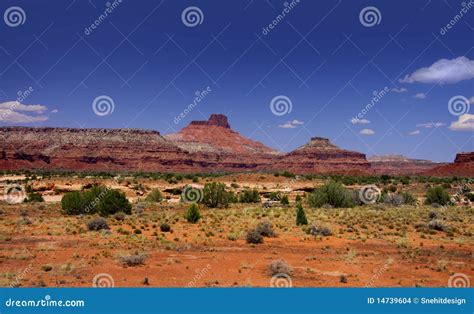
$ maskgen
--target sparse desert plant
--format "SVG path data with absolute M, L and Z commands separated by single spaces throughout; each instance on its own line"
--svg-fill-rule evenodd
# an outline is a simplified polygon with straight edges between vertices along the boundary
M 345 188 L 342 184 L 334 181 L 331 181 L 321 187 L 316 189 L 313 193 L 308 196 L 308 200 L 309 204 L 313 207 L 320 207 L 324 205 L 330 205 L 336 208 L 342 208 L 353 207 L 354 203 L 351 192 Z
M 448 204 L 450 200 L 450 196 L 448 192 L 441 186 L 434 186 L 436 187 L 431 187 L 427 190 L 426 195 L 426 204 L 433 204 L 446 205 Z
M 263 243 L 263 237 L 256 229 L 252 229 L 248 231 L 246 235 L 246 242 L 250 244 L 258 244 Z
M 257 189 L 246 189 L 240 193 L 239 196 L 239 202 L 242 203 L 255 203 L 260 202 L 260 197 L 259 193 Z
M 224 208 L 228 207 L 233 200 L 234 196 L 232 192 L 226 190 L 225 184 L 216 182 L 206 183 L 203 190 L 203 194 L 202 203 L 209 207 L 214 208 L 218 207 L 219 208 Z
M 442 231 L 448 231 L 449 227 L 442 221 L 438 219 L 433 219 L 435 220 L 431 220 L 428 224 L 428 228 L 433 230 Z
M 145 261 L 147 256 L 145 254 L 136 252 L 136 253 L 129 255 L 125 255 L 120 257 L 119 259 L 121 264 L 124 266 L 132 267 L 135 266 L 143 265 Z
M 88 230 L 91 231 L 109 230 L 110 228 L 107 223 L 106 219 L 105 219 L 101 217 L 98 217 L 88 221 L 87 226 Z
M 301 195 L 298 194 L 295 198 L 295 202 L 302 202 L 302 198 Z
M 296 206 L 297 212 L 296 221 L 296 225 L 307 225 L 308 223 L 305 212 L 300 202 Z
M 157 202 L 157 203 L 162 201 L 163 199 L 161 191 L 158 189 L 153 189 L 147 196 L 145 199 L 145 201 L 150 202 Z
M 195 223 L 198 222 L 201 217 L 198 206 L 197 204 L 191 204 L 186 213 L 185 217 L 187 221 L 191 223 Z
M 400 195 L 404 197 L 404 203 L 410 205 L 415 205 L 417 201 L 415 196 L 408 192 L 404 192 Z
M 29 192 L 31 193 L 28 193 L 27 198 L 26 197 L 25 202 L 44 202 L 44 199 L 40 193 L 33 192 Z
M 268 221 L 263 221 L 265 222 L 260 222 L 257 226 L 255 230 L 262 236 L 265 237 L 275 237 L 276 235 L 275 231 L 273 229 L 273 225 Z
M 278 274 L 282 274 L 291 275 L 293 271 L 293 270 L 284 260 L 280 259 L 270 263 L 268 267 L 268 270 L 271 276 L 277 275 Z
M 160 224 L 160 231 L 163 232 L 169 232 L 171 231 L 171 227 L 168 223 L 164 222 Z
M 115 214 L 114 213 L 113 217 L 115 220 L 120 221 L 124 221 L 125 219 L 125 214 L 123 212 L 119 212 Z
M 332 232 L 329 227 L 320 225 L 312 225 L 308 230 L 307 232 L 312 235 L 319 236 L 328 236 L 332 235 Z

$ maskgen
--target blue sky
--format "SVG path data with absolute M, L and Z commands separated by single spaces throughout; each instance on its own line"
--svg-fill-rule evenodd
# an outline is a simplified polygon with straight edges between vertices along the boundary
M 244 135 L 279 150 L 290 151 L 307 142 L 311 136 L 328 137 L 339 146 L 372 155 L 395 154 L 438 161 L 452 161 L 457 152 L 474 150 L 474 122 L 470 103 L 474 103 L 474 2 L 446 1 L 423 0 L 399 1 L 250 1 L 130 1 L 19 1 L 4 0 L 0 6 L 3 18 L 0 22 L 0 125 L 10 125 L 156 129 L 164 134 L 179 130 L 192 120 L 203 120 L 213 113 L 226 113 L 233 128 Z M 357 121 L 351 120 L 364 111 Z

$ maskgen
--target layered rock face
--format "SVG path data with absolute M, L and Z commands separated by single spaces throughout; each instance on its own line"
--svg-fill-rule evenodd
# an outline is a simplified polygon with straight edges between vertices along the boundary
M 433 162 L 428 160 L 414 159 L 410 159 L 406 157 L 399 155 L 388 155 L 386 156 L 371 156 L 368 160 L 374 173 L 378 174 L 401 175 L 407 175 L 420 174 L 443 164 Z
M 442 165 L 434 168 L 424 173 L 425 175 L 438 176 L 453 176 L 474 177 L 474 152 L 466 152 L 462 153 L 458 153 L 455 158 L 454 163 Z
M 150 131 L 127 129 L 85 129 L 7 127 L 0 129 L 0 168 L 9 170 L 22 169 L 42 169 L 95 170 L 99 171 L 119 170 L 152 171 L 193 171 L 193 164 L 188 153 L 165 140 L 158 131 Z
M 273 169 L 284 169 L 290 172 L 299 174 L 310 173 L 329 173 L 352 174 L 368 174 L 370 171 L 370 165 L 366 159 L 364 154 L 352 151 L 344 150 L 331 143 L 328 138 L 313 137 L 308 144 L 302 146 L 280 158 L 273 166 Z

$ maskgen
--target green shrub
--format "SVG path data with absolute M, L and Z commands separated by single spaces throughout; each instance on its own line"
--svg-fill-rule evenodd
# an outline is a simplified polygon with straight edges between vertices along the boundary
M 185 216 L 186 220 L 191 223 L 195 223 L 198 222 L 201 217 L 198 206 L 195 204 L 191 204 L 191 205 L 188 209 Z
M 295 198 L 295 202 L 302 202 L 302 198 L 301 195 L 298 194 Z
M 148 195 L 145 199 L 145 201 L 150 202 L 157 202 L 157 203 L 162 201 L 163 199 L 161 191 L 158 189 L 153 189 Z
M 26 202 L 44 202 L 44 199 L 40 193 L 32 192 L 29 192 L 25 201 Z
M 220 208 L 225 208 L 229 206 L 229 203 L 233 202 L 234 197 L 233 193 L 226 190 L 226 186 L 222 183 L 213 182 L 211 183 L 206 183 L 203 190 L 203 195 L 202 202 L 207 206 L 213 208 L 219 207 Z
M 270 201 L 279 201 L 281 198 L 281 193 L 279 192 L 271 192 L 268 198 L 269 198 Z
M 130 203 L 123 192 L 116 190 L 109 190 L 100 200 L 96 206 L 99 214 L 102 216 L 108 216 L 119 212 L 123 212 L 126 214 L 131 214 L 132 207 Z
M 354 199 L 353 201 L 352 193 L 348 190 L 341 184 L 337 182 L 332 181 L 328 183 L 317 189 L 311 194 L 308 196 L 308 200 L 309 204 L 313 207 L 320 207 L 324 205 L 330 205 L 336 208 L 354 207 Z
M 242 203 L 255 203 L 260 202 L 260 197 L 259 193 L 257 189 L 246 189 L 240 193 L 239 198 L 239 202 Z
M 446 205 L 448 204 L 450 200 L 450 196 L 448 192 L 442 187 L 441 186 L 437 186 L 435 187 L 431 187 L 427 190 L 426 197 L 426 204 L 433 204 Z
M 280 203 L 283 205 L 289 205 L 289 200 L 287 195 L 283 195 L 280 200 Z
M 106 216 L 120 212 L 127 214 L 131 214 L 131 205 L 125 196 L 125 194 L 117 190 L 113 190 L 100 186 L 93 186 L 92 188 L 81 192 L 77 191 L 66 193 L 61 200 L 61 204 L 63 212 L 70 215 L 89 214 L 99 214 L 102 216 Z
M 405 204 L 414 205 L 415 205 L 417 200 L 416 199 L 411 193 L 407 192 L 403 192 L 403 193 L 399 194 L 404 197 L 404 200 Z
M 298 203 L 296 207 L 297 209 L 296 225 L 307 225 L 308 223 L 305 213 L 305 212 L 301 204 L 302 203 Z
M 169 224 L 164 222 L 165 223 L 161 223 L 160 226 L 160 231 L 163 232 L 170 232 L 171 230 L 171 228 Z

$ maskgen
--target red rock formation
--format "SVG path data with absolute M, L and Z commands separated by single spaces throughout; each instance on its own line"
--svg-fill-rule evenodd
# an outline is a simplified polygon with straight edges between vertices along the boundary
M 283 169 L 293 173 L 301 174 L 310 173 L 330 173 L 353 174 L 367 174 L 370 170 L 370 165 L 365 158 L 365 154 L 341 149 L 330 142 L 329 139 L 318 137 L 313 137 L 309 143 L 298 148 L 294 151 L 287 154 L 279 159 L 273 166 L 273 170 Z
M 427 171 L 443 164 L 433 162 L 428 160 L 412 159 L 399 155 L 388 155 L 386 156 L 373 156 L 367 159 L 371 165 L 372 170 L 377 174 L 402 175 L 410 175 L 419 174 Z
M 470 177 L 474 177 L 474 152 L 465 152 L 463 153 L 458 153 L 455 158 L 454 163 L 446 164 L 432 169 L 424 173 L 425 175 L 436 176 L 455 176 Z

